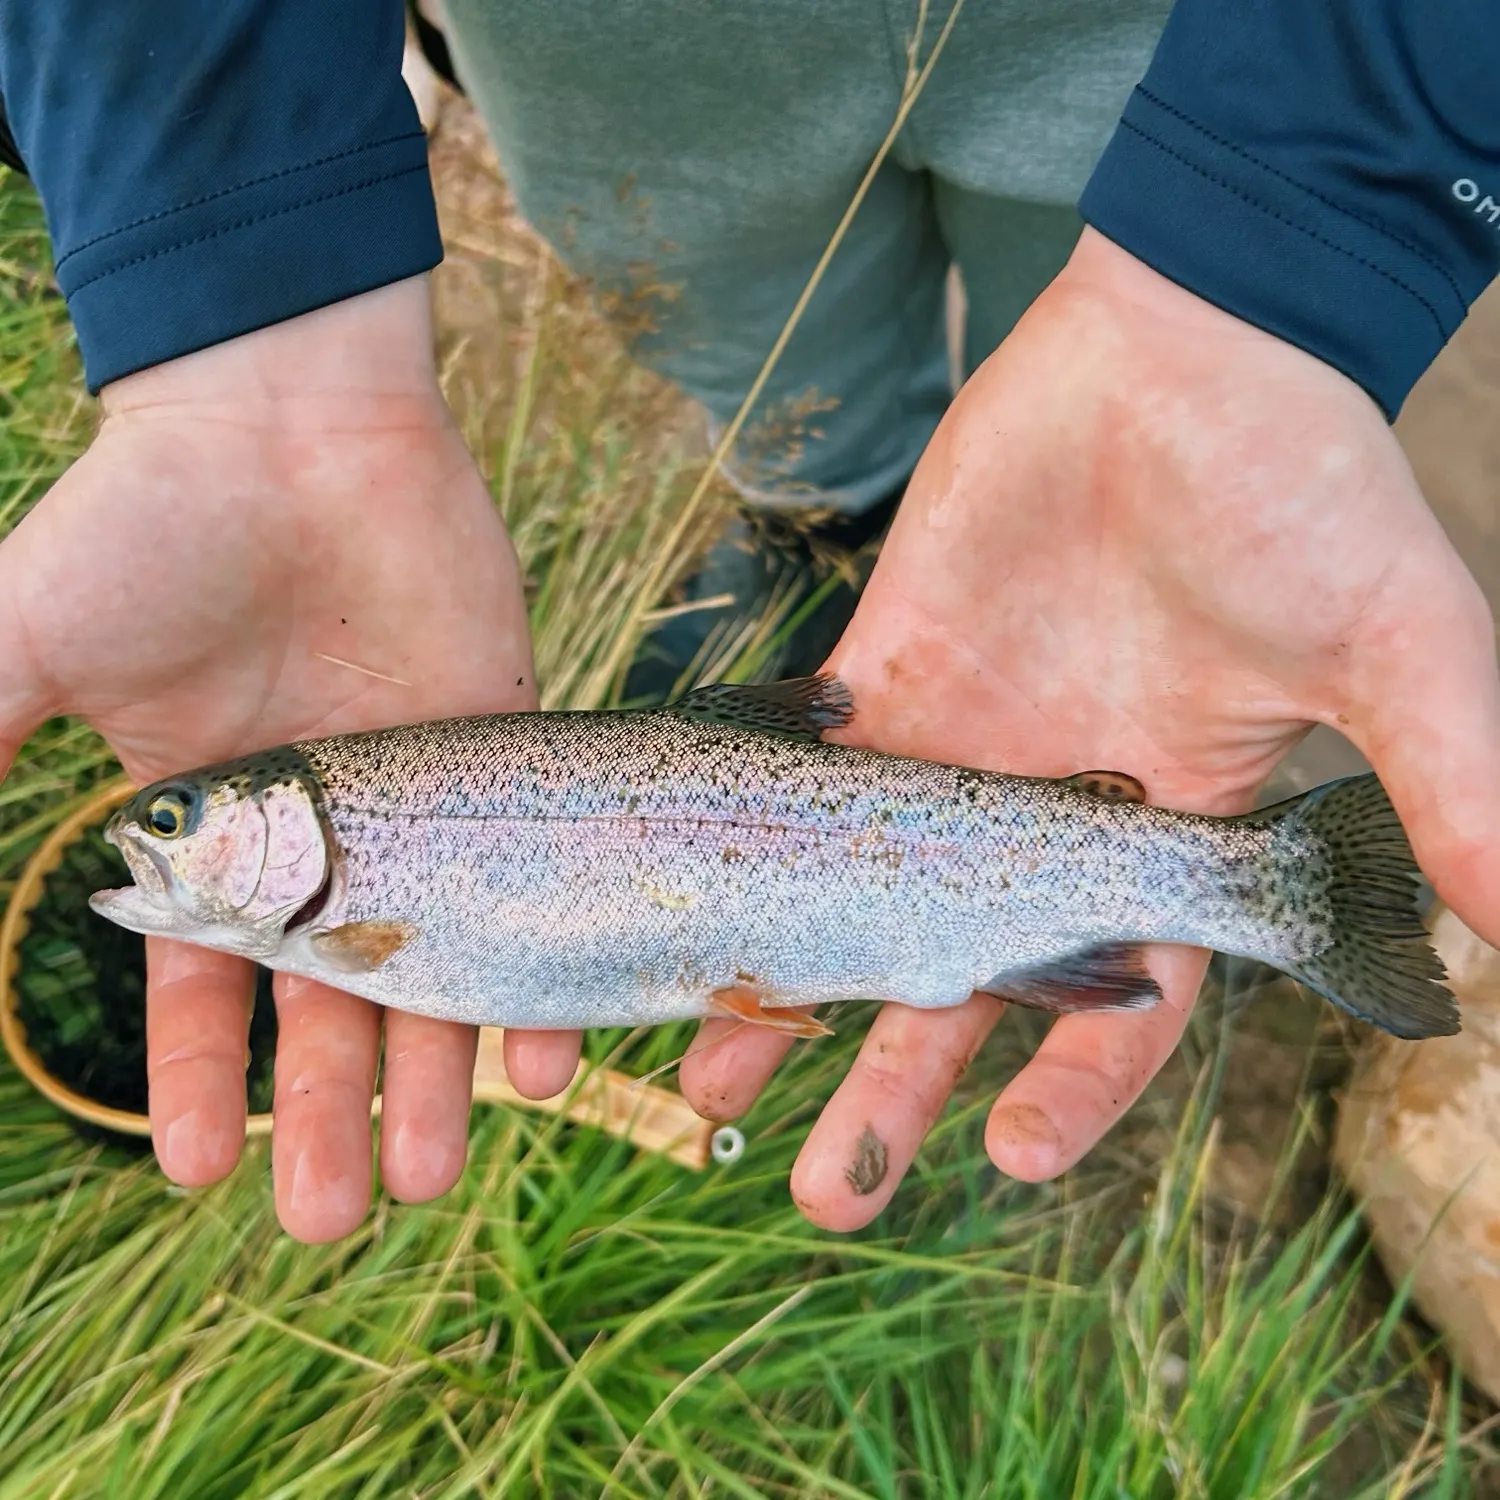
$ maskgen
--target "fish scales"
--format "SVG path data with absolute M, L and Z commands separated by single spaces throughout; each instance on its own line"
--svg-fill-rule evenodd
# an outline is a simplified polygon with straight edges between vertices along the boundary
M 952 1006 L 995 975 L 1109 940 L 1146 938 L 1270 949 L 1273 935 L 1257 933 L 1250 865 L 1271 842 L 1264 828 L 1221 829 L 1141 808 L 1111 804 L 1059 785 L 895 759 L 837 746 L 778 741 L 729 726 L 703 726 L 659 716 L 540 714 L 501 727 L 482 719 L 448 727 L 441 759 L 430 728 L 298 746 L 322 785 L 328 822 L 347 865 L 349 897 L 330 920 L 419 920 L 425 933 L 364 983 L 370 999 L 429 988 L 434 1012 L 508 1025 L 583 1024 L 634 1024 L 704 1015 L 713 990 L 751 979 L 791 1005 L 854 997 Z
M 471 1023 L 542 1027 L 652 1024 L 707 1015 L 730 993 L 776 1009 L 855 999 L 896 1000 L 921 1008 L 958 1005 L 978 987 L 1058 1009 L 1060 975 L 1098 1003 L 1142 1003 L 1156 992 L 1148 976 L 1121 968 L 1119 945 L 1156 941 L 1219 948 L 1306 975 L 1340 945 L 1342 840 L 1366 840 L 1380 881 L 1406 880 L 1404 840 L 1379 790 L 1330 793 L 1329 807 L 1365 809 L 1342 834 L 1331 812 L 1212 819 L 1095 795 L 1074 782 L 1023 778 L 886 755 L 820 741 L 815 689 L 786 683 L 767 689 L 716 689 L 659 712 L 539 713 L 446 721 L 296 744 L 144 791 L 120 841 L 140 885 L 163 885 L 180 908 L 191 903 L 183 844 L 136 833 L 169 796 L 183 799 L 207 861 L 209 823 L 233 840 L 262 839 L 262 887 L 274 869 L 311 881 L 307 841 L 320 838 L 327 869 L 301 907 L 203 897 L 181 936 L 242 952 L 401 1009 Z M 1385 968 L 1412 942 L 1400 898 L 1392 898 Z M 779 733 L 758 721 L 799 702 L 807 720 Z M 131 903 L 95 900 L 102 911 L 126 921 Z M 131 890 L 119 895 L 162 906 L 158 892 Z

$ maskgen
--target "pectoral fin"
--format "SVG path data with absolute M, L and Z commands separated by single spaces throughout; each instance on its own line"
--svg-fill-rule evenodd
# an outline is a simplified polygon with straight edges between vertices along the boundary
M 1057 1013 L 1145 1009 L 1154 1005 L 1162 998 L 1161 990 L 1145 966 L 1140 948 L 1116 944 L 1088 949 L 1051 964 L 1001 974 L 978 988 L 983 991 L 1024 1007 Z
M 1121 772 L 1105 770 L 1092 770 L 1077 773 L 1064 779 L 1066 783 L 1107 800 L 1128 801 L 1144 804 L 1147 800 L 1145 789 L 1137 779 Z
M 761 994 L 749 985 L 737 984 L 715 990 L 709 999 L 710 1008 L 714 1013 L 799 1037 L 809 1038 L 833 1035 L 831 1029 L 811 1016 L 791 1008 L 765 1005 Z
M 353 922 L 310 936 L 309 945 L 320 958 L 334 968 L 349 974 L 370 972 L 380 967 L 417 936 L 420 929 L 408 922 L 372 920 Z

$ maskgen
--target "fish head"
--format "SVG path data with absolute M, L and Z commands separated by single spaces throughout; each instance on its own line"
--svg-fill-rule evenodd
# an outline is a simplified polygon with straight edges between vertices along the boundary
M 288 927 L 311 916 L 327 899 L 333 871 L 329 840 L 320 811 L 316 780 L 310 769 L 288 756 L 246 760 L 165 779 L 140 791 L 111 818 L 103 836 L 122 853 L 135 884 L 91 896 L 91 908 L 121 926 L 148 935 L 171 937 L 258 959 L 274 956 Z

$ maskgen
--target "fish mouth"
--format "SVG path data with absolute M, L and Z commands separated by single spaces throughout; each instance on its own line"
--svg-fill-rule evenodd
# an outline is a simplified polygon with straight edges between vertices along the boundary
M 105 841 L 119 849 L 135 884 L 97 892 L 89 897 L 90 908 L 129 930 L 149 935 L 170 934 L 182 925 L 184 915 L 174 898 L 174 876 L 166 859 L 128 829 L 117 816 L 106 826 L 103 835 Z
M 104 831 L 104 840 L 120 850 L 137 887 L 155 895 L 170 895 L 173 883 L 173 874 L 169 863 L 164 856 L 142 838 L 129 832 L 123 823 L 113 819 Z

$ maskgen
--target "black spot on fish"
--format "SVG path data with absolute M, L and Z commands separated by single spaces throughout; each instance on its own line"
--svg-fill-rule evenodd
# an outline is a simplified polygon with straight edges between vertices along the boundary
M 981 800 L 981 795 L 987 783 L 987 777 L 982 773 L 966 769 L 960 769 L 956 772 L 955 783 L 955 791 L 960 798 L 971 805 L 978 804 Z
M 219 785 L 227 786 L 240 796 L 253 796 L 274 788 L 299 784 L 305 786 L 316 800 L 321 800 L 321 786 L 315 767 L 293 746 L 279 750 L 258 752 L 249 757 L 210 765 L 188 775 L 172 777 L 147 787 L 126 805 L 125 814 L 132 821 L 140 822 L 148 805 L 163 784 L 184 782 L 204 789 Z

